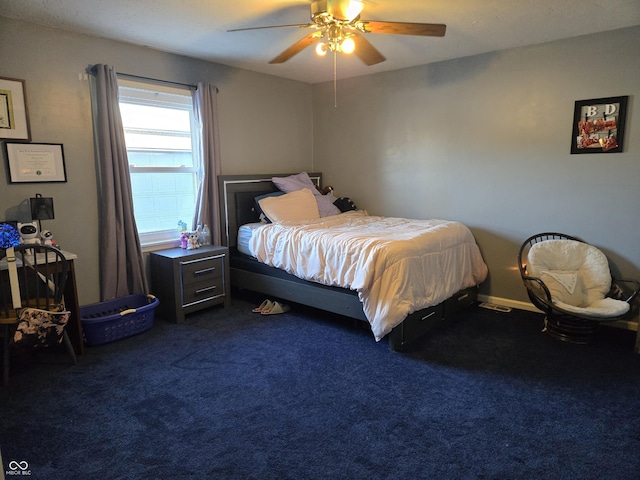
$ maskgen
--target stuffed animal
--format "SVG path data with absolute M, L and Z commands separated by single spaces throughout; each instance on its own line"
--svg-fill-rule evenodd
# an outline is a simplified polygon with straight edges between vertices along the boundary
M 21 243 L 26 244 L 40 244 L 41 242 L 38 233 L 38 229 L 35 223 L 31 222 L 32 223 L 18 223 L 18 230 L 20 234 Z
M 334 191 L 334 188 L 331 186 L 325 186 L 324 188 L 320 188 L 317 184 L 316 186 L 316 189 L 323 195 L 329 194 L 330 193 Z
M 188 245 L 188 234 L 185 230 L 185 232 L 181 232 L 180 236 L 181 248 L 183 249 L 187 249 Z
M 44 245 L 48 245 L 53 246 L 55 245 L 55 241 L 53 240 L 53 236 L 52 232 L 48 230 L 44 230 L 41 234 L 41 243 Z
M 196 249 L 200 247 L 198 240 L 200 233 L 200 232 L 195 231 L 197 232 L 188 232 L 187 235 L 188 236 L 187 243 L 187 250 L 194 249 Z

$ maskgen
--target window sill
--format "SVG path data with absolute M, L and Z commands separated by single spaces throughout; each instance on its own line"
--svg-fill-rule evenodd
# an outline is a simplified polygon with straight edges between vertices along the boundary
M 149 253 L 154 251 L 163 250 L 167 249 L 180 247 L 180 239 L 174 239 L 172 240 L 167 240 L 155 242 L 150 242 L 141 244 L 143 254 L 144 253 Z

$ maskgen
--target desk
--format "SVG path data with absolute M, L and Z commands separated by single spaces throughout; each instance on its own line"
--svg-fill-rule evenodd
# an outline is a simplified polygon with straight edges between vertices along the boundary
M 71 315 L 67 325 L 67 332 L 70 338 L 72 344 L 77 355 L 82 355 L 84 352 L 84 344 L 82 330 L 75 272 L 74 267 L 74 260 L 78 258 L 76 254 L 65 251 L 61 251 L 67 260 L 69 270 L 64 292 L 64 297 L 66 309 L 70 311 Z M 0 270 L 7 270 L 7 263 L 5 257 L 0 262 Z M 38 265 L 39 261 L 37 254 L 34 264 Z M 22 266 L 18 262 L 18 267 Z

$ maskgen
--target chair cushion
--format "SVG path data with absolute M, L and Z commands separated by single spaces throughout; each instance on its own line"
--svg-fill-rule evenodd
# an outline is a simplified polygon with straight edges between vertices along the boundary
M 627 302 L 606 298 L 611 286 L 611 275 L 607 258 L 600 250 L 586 243 L 570 240 L 557 240 L 553 239 L 538 243 L 532 246 L 528 254 L 527 266 L 529 275 L 540 278 L 547 285 L 552 297 L 552 301 L 560 307 L 578 314 L 601 317 L 608 317 L 622 315 L 630 308 Z
M 29 347 L 44 346 L 49 346 L 61 343 L 65 327 L 69 319 L 70 311 L 50 311 L 27 307 L 21 310 L 18 321 L 18 325 L 14 335 L 14 345 L 22 344 Z
M 610 298 L 604 298 L 584 307 L 578 307 L 558 301 L 553 303 L 558 307 L 567 312 L 582 316 L 585 316 L 604 319 L 622 316 L 630 310 L 630 305 L 623 301 Z

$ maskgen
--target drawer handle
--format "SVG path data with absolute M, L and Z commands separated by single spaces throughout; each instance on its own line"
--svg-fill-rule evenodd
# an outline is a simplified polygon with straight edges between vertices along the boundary
M 198 276 L 210 273 L 214 271 L 215 271 L 215 267 L 211 267 L 206 269 L 198 270 L 194 272 L 194 276 Z
M 436 314 L 436 311 L 432 311 L 432 312 L 421 318 L 421 321 L 423 321 L 427 319 Z
M 210 286 L 212 287 L 201 288 L 203 289 L 197 289 L 195 292 L 196 295 L 207 293 L 216 289 L 218 287 L 214 286 Z
M 460 297 L 456 300 L 461 301 L 467 298 L 470 295 L 467 293 L 465 294 L 460 296 Z

